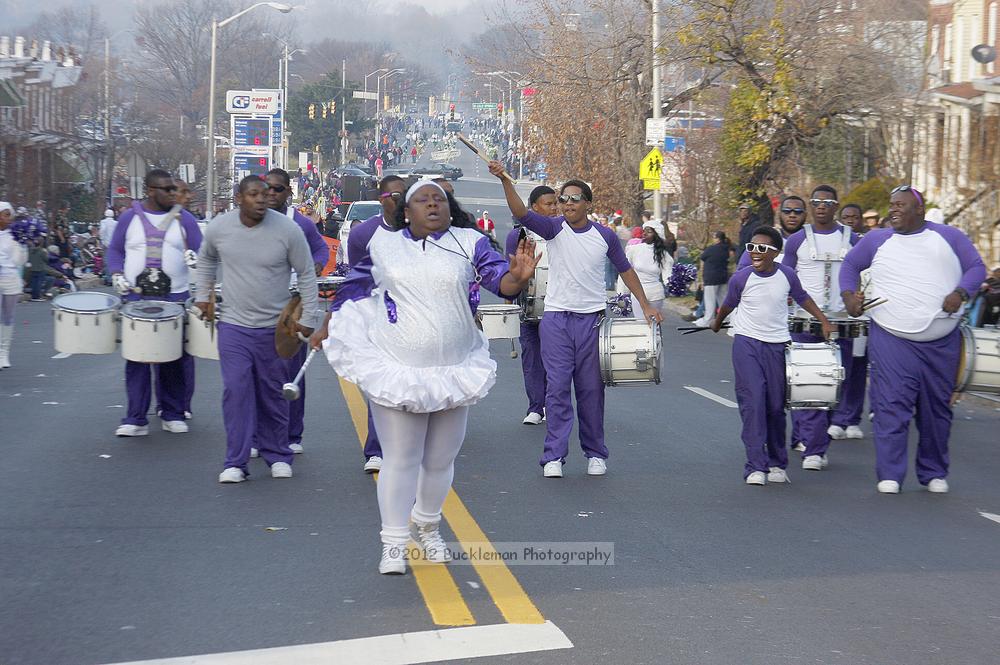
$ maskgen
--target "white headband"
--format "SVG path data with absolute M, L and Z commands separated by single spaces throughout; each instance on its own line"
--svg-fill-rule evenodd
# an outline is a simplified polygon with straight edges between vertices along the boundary
M 0 212 L 6 211 L 10 211 L 13 216 L 14 213 L 14 209 L 12 205 L 8 202 L 4 201 L 0 201 Z
M 407 190 L 404 201 L 408 204 L 417 190 L 427 186 L 432 186 L 439 190 L 444 197 L 447 198 L 447 194 L 440 184 L 431 179 L 423 179 L 419 180 Z

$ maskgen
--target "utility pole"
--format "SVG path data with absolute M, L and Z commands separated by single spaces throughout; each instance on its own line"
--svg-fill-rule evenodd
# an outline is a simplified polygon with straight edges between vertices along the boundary
M 346 122 L 346 59 L 342 60 L 342 86 L 343 90 L 341 102 L 341 114 L 342 118 L 341 129 L 341 155 L 340 166 L 347 164 L 347 145 Z
M 652 18 L 652 92 L 653 118 L 658 119 L 662 117 L 662 106 L 661 93 L 659 44 L 660 40 L 659 11 L 659 0 L 651 0 Z M 653 214 L 654 218 L 666 224 L 663 215 L 662 197 L 658 188 L 653 194 L 654 209 Z

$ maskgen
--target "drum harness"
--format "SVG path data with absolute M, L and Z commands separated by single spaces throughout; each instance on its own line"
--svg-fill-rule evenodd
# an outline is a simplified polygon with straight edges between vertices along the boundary
M 841 245 L 839 250 L 836 254 L 830 253 L 825 253 L 820 257 L 817 246 L 813 227 L 810 223 L 804 227 L 807 241 L 809 246 L 810 258 L 814 261 L 820 261 L 824 263 L 823 301 L 821 308 L 824 312 L 828 312 L 830 307 L 830 296 L 832 284 L 832 269 L 833 263 L 843 262 L 850 248 L 850 231 L 845 227 L 838 224 L 841 232 Z

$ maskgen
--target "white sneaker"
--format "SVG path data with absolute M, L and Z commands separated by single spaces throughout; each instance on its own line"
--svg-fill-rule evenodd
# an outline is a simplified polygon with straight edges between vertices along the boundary
M 764 472 L 756 471 L 751 473 L 746 477 L 745 482 L 748 485 L 755 485 L 762 486 L 766 484 L 766 476 Z
M 365 473 L 373 474 L 381 470 L 383 459 L 379 456 L 374 456 L 367 459 L 363 468 Z
M 236 483 L 243 482 L 246 477 L 244 472 L 240 468 L 232 467 L 227 467 L 219 476 L 218 483 Z
M 864 433 L 859 426 L 855 425 L 851 425 L 846 428 L 846 439 L 864 439 Z
M 289 447 L 293 454 L 301 454 L 305 451 L 301 443 L 289 443 Z
M 877 486 L 877 490 L 879 493 L 894 494 L 898 494 L 900 491 L 900 486 L 898 482 L 893 480 L 883 480 L 878 482 Z
M 802 442 L 797 442 L 792 446 L 792 450 L 796 451 L 797 452 L 805 452 L 806 448 L 805 444 Z
M 846 433 L 845 429 L 837 425 L 832 425 L 828 428 L 827 433 L 832 439 L 837 440 L 841 440 L 846 438 Z
M 947 481 L 943 478 L 936 478 L 929 481 L 927 485 L 927 491 L 934 493 L 946 493 L 950 490 Z
M 591 457 L 588 462 L 587 475 L 596 476 L 602 476 L 606 474 L 607 468 L 606 460 L 598 457 Z
M 804 457 L 802 463 L 802 468 L 805 470 L 824 470 L 828 465 L 828 459 L 826 455 L 809 455 Z
M 543 407 L 542 420 L 544 423 L 547 419 L 547 416 L 545 407 Z
M 258 458 L 259 456 L 259 451 L 257 448 L 251 447 L 250 452 L 250 457 L 253 458 Z
M 406 545 L 397 545 L 383 544 L 382 553 L 378 569 L 380 574 L 387 575 L 401 575 L 406 573 Z
M 562 467 L 563 465 L 561 460 L 554 460 L 545 464 L 543 468 L 543 476 L 547 478 L 563 478 Z
M 535 412 L 531 412 L 523 419 L 522 423 L 528 425 L 537 425 L 543 423 L 543 416 Z
M 767 481 L 773 483 L 786 483 L 790 481 L 785 470 L 778 467 L 770 467 L 769 472 L 767 475 Z
M 185 420 L 190 420 L 193 418 L 193 414 L 189 411 L 184 411 L 184 414 Z
M 440 532 L 440 522 L 434 523 L 423 523 L 413 522 L 411 526 L 411 536 L 423 549 L 425 560 L 434 563 L 446 563 L 452 560 L 451 554 Z
M 291 466 L 287 463 L 281 462 L 276 462 L 271 465 L 271 474 L 272 478 L 291 478 L 293 475 Z
M 119 437 L 129 437 L 148 436 L 148 426 L 144 425 L 143 426 L 130 424 L 121 424 L 116 430 L 115 435 Z
M 173 433 L 185 433 L 189 432 L 189 427 L 185 421 L 162 421 L 162 430 Z

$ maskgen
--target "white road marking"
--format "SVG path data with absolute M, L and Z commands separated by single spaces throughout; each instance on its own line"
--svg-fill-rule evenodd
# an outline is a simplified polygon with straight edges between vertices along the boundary
M 57 354 L 50 357 L 53 359 L 65 359 L 70 357 L 74 354 L 71 354 L 62 352 Z
M 995 514 L 981 511 L 978 513 L 983 517 L 1000 524 L 1000 515 Z
M 381 665 L 409 665 L 413 664 L 572 648 L 573 644 L 555 625 L 548 621 L 543 624 L 504 624 L 466 627 L 387 635 L 356 639 L 254 650 L 120 663 L 114 665 L 328 665 L 332 663 L 369 663 Z
M 709 399 L 730 408 L 738 408 L 738 404 L 701 388 L 692 386 L 684 386 L 684 388 L 694 393 Z

